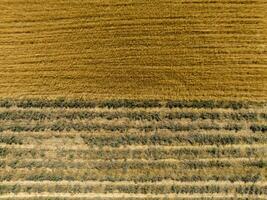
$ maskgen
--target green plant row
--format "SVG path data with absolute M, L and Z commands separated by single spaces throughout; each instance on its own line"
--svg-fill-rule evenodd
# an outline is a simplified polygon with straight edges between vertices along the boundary
M 222 193 L 231 194 L 241 194 L 260 195 L 267 194 L 267 186 L 253 185 L 177 185 L 173 184 L 167 185 L 145 184 L 136 184 L 126 185 L 128 184 L 120 185 L 109 184 L 101 185 L 85 185 L 73 184 L 75 185 L 58 184 L 48 185 L 50 184 L 42 185 L 38 184 L 28 185 L 21 185 L 17 184 L 13 185 L 4 185 L 0 183 L 0 194 L 14 193 L 15 194 L 22 192 L 31 193 L 40 193 L 44 192 L 55 193 L 70 193 L 74 194 L 85 193 L 115 193 L 142 194 L 192 194 L 196 193 L 201 194 L 205 193 L 216 194 Z
M 59 168 L 53 169 L 46 168 L 20 169 L 21 170 L 16 169 L 0 170 L 0 181 L 14 181 L 18 180 L 23 181 L 23 180 L 36 181 L 43 181 L 47 180 L 52 181 L 61 181 L 65 180 L 70 181 L 109 181 L 113 182 L 122 181 L 147 182 L 154 182 L 166 180 L 171 180 L 184 182 L 201 181 L 212 181 L 249 182 L 265 181 L 267 176 L 264 168 L 254 168 L 245 166 L 241 168 L 230 167 L 232 168 L 210 169 L 204 169 L 194 170 L 196 169 L 188 170 L 174 169 L 168 168 L 164 169 L 151 169 L 147 168 L 137 169 L 105 169 L 101 170 L 95 169 L 75 169 L 71 168 L 63 169 Z
M 30 125 L 25 124 L 25 122 L 20 123 L 16 122 L 10 123 L 6 125 L 3 121 L 0 125 L 0 132 L 6 131 L 19 132 L 30 132 L 53 131 L 61 132 L 66 131 L 68 132 L 73 131 L 98 131 L 102 130 L 109 131 L 119 131 L 123 132 L 128 131 L 131 129 L 136 129 L 136 130 L 149 132 L 150 131 L 156 131 L 162 129 L 164 129 L 176 132 L 179 131 L 186 131 L 209 130 L 220 130 L 233 131 L 237 132 L 246 128 L 241 124 L 231 123 L 224 125 L 220 125 L 216 123 L 208 124 L 210 123 L 200 124 L 193 124 L 185 125 L 177 123 L 154 124 L 142 125 L 141 124 L 137 126 L 128 124 L 117 125 L 90 123 L 69 122 L 63 121 L 59 121 L 52 123 L 48 124 L 45 122 L 40 122 Z M 253 132 L 260 132 L 264 133 L 267 132 L 267 125 L 263 124 L 250 124 L 249 129 Z
M 50 111 L 41 111 L 20 110 L 16 111 L 4 111 L 0 112 L 0 120 L 16 120 L 20 119 L 29 120 L 42 120 L 69 119 L 67 120 L 88 119 L 101 118 L 109 120 L 117 119 L 122 118 L 127 118 L 131 120 L 143 120 L 154 121 L 152 120 L 158 121 L 166 119 L 172 120 L 175 119 L 191 119 L 192 121 L 200 119 L 202 120 L 206 119 L 217 120 L 223 120 L 227 119 L 240 121 L 241 120 L 251 121 L 255 121 L 259 119 L 267 119 L 265 113 L 245 112 L 247 113 L 241 112 L 224 113 L 216 112 L 202 112 L 198 113 L 194 112 L 174 112 L 176 111 L 166 113 L 162 112 L 151 112 L 137 111 L 121 112 L 117 111 L 111 112 L 105 112 L 83 111 L 56 111 L 58 112 Z
M 118 108 L 124 107 L 127 108 L 147 108 L 158 107 L 179 108 L 225 108 L 236 109 L 247 108 L 251 105 L 259 105 L 263 103 L 248 102 L 236 101 L 225 101 L 203 100 L 181 100 L 169 101 L 163 102 L 155 100 L 146 100 L 142 101 L 136 100 L 116 100 L 94 101 L 90 101 L 79 99 L 73 100 L 60 98 L 52 100 L 36 99 L 26 99 L 20 100 L 4 99 L 0 100 L 0 107 L 4 107 L 8 108 L 13 106 L 23 108 L 36 107 L 40 108 L 49 107 L 57 108 L 55 107 L 68 108 L 93 108 L 97 107 Z
M 140 136 L 130 134 L 118 135 L 112 135 L 102 136 L 83 134 L 82 137 L 85 143 L 89 145 L 104 146 L 108 146 L 117 147 L 125 145 L 178 145 L 185 144 L 196 145 L 194 144 L 203 145 L 216 145 L 239 144 L 246 144 L 263 143 L 267 143 L 267 136 L 258 134 L 256 135 L 245 135 L 223 134 L 213 134 L 191 133 L 187 134 L 180 134 L 166 135 L 162 134 L 146 135 L 138 135 Z
M 36 161 L 32 160 L 33 161 L 15 160 L 0 160 L 0 168 L 14 168 L 12 169 L 27 168 L 31 169 L 34 168 L 49 168 L 51 169 L 56 168 L 60 168 L 89 169 L 104 170 L 125 169 L 123 170 L 132 169 L 140 169 L 146 167 L 146 168 L 155 169 L 162 169 L 167 168 L 178 169 L 182 167 L 181 164 L 177 163 L 168 162 L 150 161 L 134 160 L 136 161 L 103 161 L 93 161 L 83 162 L 75 161 L 49 160 Z
M 219 145 L 242 144 L 263 144 L 267 142 L 267 136 L 264 134 L 245 135 L 241 135 L 233 133 L 232 134 L 226 133 L 222 134 L 218 133 L 206 134 L 194 132 L 183 133 L 179 134 L 174 133 L 170 134 L 156 133 L 151 132 L 146 134 L 140 134 L 120 133 L 109 133 L 105 135 L 101 134 L 97 135 L 95 134 L 85 133 L 87 134 L 82 133 L 81 136 L 83 140 L 87 145 L 94 146 L 106 146 L 117 147 L 127 145 L 163 145 L 167 146 L 184 145 Z M 11 144 L 24 144 L 25 136 L 17 134 L 18 135 L 13 135 L 2 133 L 0 135 L 0 143 Z M 37 135 L 32 138 L 38 139 L 48 138 L 44 135 Z
M 263 132 L 263 133 L 267 132 L 267 125 L 263 124 L 264 125 L 256 124 L 252 124 L 250 127 L 250 129 L 254 132 Z
M 222 161 L 218 160 L 214 159 L 216 160 L 203 161 L 199 160 L 194 160 L 186 161 L 182 162 L 184 168 L 187 169 L 197 169 L 214 168 L 219 169 L 223 168 L 232 167 L 246 167 L 265 168 L 267 167 L 267 161 L 265 160 L 260 159 L 260 160 L 252 160 L 236 162 L 236 163 L 229 161 Z
M 124 161 L 118 160 L 114 161 L 112 160 L 104 161 L 106 160 L 96 161 L 83 161 L 85 162 L 77 161 L 55 160 L 35 160 L 11 159 L 9 160 L 0 160 L 0 168 L 14 168 L 12 169 L 27 168 L 31 169 L 34 168 L 48 168 L 52 169 L 57 168 L 67 168 L 84 169 L 88 168 L 89 169 L 106 170 L 123 169 L 127 171 L 129 169 L 137 169 L 148 168 L 152 170 L 155 169 L 168 169 L 166 168 L 175 169 L 187 170 L 196 169 L 215 168 L 220 169 L 220 168 L 241 167 L 267 168 L 267 161 L 262 159 L 256 159 L 236 161 L 222 160 L 215 159 L 211 160 L 182 160 L 178 162 L 168 161 L 155 161 L 147 160 L 149 161 L 139 160 L 129 160 L 125 159 Z
M 0 138 L 0 143 L 3 143 L 11 145 L 12 144 L 21 144 L 19 145 L 23 144 L 23 138 L 17 136 L 11 135 L 2 135 L 1 133 Z M 1 150 L 1 154 L 4 154 L 3 150 L 2 152 Z
M 170 159 L 184 159 L 207 158 L 227 158 L 250 157 L 262 157 L 267 156 L 267 147 L 245 147 L 247 148 L 233 147 L 219 146 L 198 148 L 198 149 L 190 147 L 182 147 L 175 149 L 166 149 L 152 146 L 148 148 L 136 149 L 124 148 L 100 149 L 88 148 L 88 150 L 70 150 L 58 149 L 53 151 L 44 149 L 28 149 L 0 147 L 0 158 L 10 157 L 17 158 L 15 157 L 24 158 L 34 159 L 41 158 L 49 158 L 51 155 L 57 157 L 68 160 L 77 159 L 83 159 L 87 160 L 98 159 L 108 160 L 127 159 L 147 159 L 151 160 Z
M 0 132 L 8 131 L 17 132 L 31 132 L 54 131 L 60 132 L 81 131 L 98 131 L 102 130 L 109 131 L 116 131 L 125 132 L 131 129 L 135 129 L 139 131 L 143 131 L 147 132 L 161 130 L 163 129 L 168 130 L 175 132 L 182 131 L 186 131 L 209 130 L 215 130 L 219 131 L 220 130 L 233 131 L 237 132 L 246 128 L 242 124 L 232 123 L 224 125 L 220 125 L 216 123 L 194 124 L 185 125 L 177 123 L 145 124 L 146 125 L 138 124 L 140 125 L 122 124 L 108 124 L 86 123 L 75 122 L 59 121 L 50 123 L 44 122 L 40 122 L 33 124 L 28 124 L 24 122 L 18 123 L 19 122 L 14 122 L 7 124 L 2 122 L 0 125 Z M 249 127 L 254 132 L 267 132 L 265 125 L 258 124 L 254 124 Z

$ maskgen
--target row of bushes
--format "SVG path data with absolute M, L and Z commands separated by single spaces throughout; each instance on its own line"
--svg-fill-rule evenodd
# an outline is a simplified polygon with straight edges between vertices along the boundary
M 137 101 L 139 100 L 119 100 L 97 101 L 91 101 L 79 99 L 74 100 L 68 99 L 59 98 L 54 100 L 35 99 L 13 100 L 5 99 L 7 100 L 0 100 L 0 107 L 10 107 L 14 106 L 22 108 L 27 108 L 34 107 L 43 108 L 47 107 L 58 108 L 56 107 L 63 108 L 91 108 L 100 107 L 117 108 L 121 107 L 132 108 L 143 107 L 141 108 L 157 107 L 161 107 L 165 105 L 159 101 L 155 100 Z
M 178 169 L 182 167 L 182 165 L 177 162 L 175 163 L 170 162 L 154 161 L 144 161 L 140 160 L 130 161 L 125 160 L 123 161 L 113 161 L 111 160 L 107 161 L 101 160 L 103 161 L 76 162 L 65 161 L 59 160 L 45 160 L 39 161 L 33 160 L 29 161 L 25 160 L 0 160 L 0 168 L 2 168 L 9 167 L 14 169 L 19 168 L 26 168 L 30 169 L 35 168 L 51 168 L 49 169 L 56 168 L 66 168 L 85 169 L 108 170 L 122 169 L 126 171 L 129 169 L 140 169 L 144 168 L 157 169 L 162 169 L 167 168 Z
M 264 125 L 256 124 L 252 124 L 250 127 L 250 129 L 254 132 L 263 132 L 263 133 L 267 132 L 267 125 L 262 124 Z
M 225 168 L 232 167 L 238 165 L 240 166 L 238 167 L 246 166 L 251 167 L 262 168 L 267 167 L 267 161 L 265 160 L 259 159 L 261 160 L 253 160 L 241 161 L 237 163 L 229 161 L 223 161 L 214 159 L 214 160 L 203 161 L 201 160 L 195 160 L 183 161 L 184 168 L 187 169 L 195 169 L 214 168 Z
M 48 111 L 50 112 L 30 111 L 25 111 L 18 110 L 20 111 L 8 111 L 0 112 L 0 120 L 12 120 L 23 119 L 28 120 L 63 119 L 73 120 L 76 119 L 88 119 L 101 118 L 110 120 L 122 118 L 127 118 L 131 120 L 144 120 L 153 121 L 151 120 L 159 121 L 165 119 L 173 120 L 174 119 L 191 119 L 192 121 L 200 119 L 205 120 L 203 119 L 220 120 L 224 119 L 237 120 L 246 120 L 248 121 L 257 120 L 261 118 L 265 119 L 263 113 L 259 114 L 250 112 L 246 113 L 230 113 L 208 112 L 203 112 L 199 113 L 193 112 L 171 112 L 167 113 L 153 112 L 120 112 L 116 111 L 112 112 L 98 112 L 90 111 L 58 112 L 54 112 Z
M 14 193 L 14 194 L 22 192 L 25 193 L 42 193 L 46 192 L 53 193 L 70 193 L 74 194 L 81 193 L 115 193 L 142 194 L 190 194 L 199 193 L 197 194 L 210 193 L 212 194 L 217 193 L 222 193 L 245 194 L 258 195 L 267 194 L 267 186 L 253 185 L 174 185 L 176 184 L 168 185 L 144 184 L 140 185 L 136 184 L 126 185 L 114 185 L 110 184 L 100 185 L 81 185 L 77 184 L 71 185 L 58 184 L 54 185 L 41 185 L 37 184 L 31 185 L 21 185 L 17 184 L 13 185 L 0 185 L 0 194 Z
M 18 110 L 14 111 L 8 111 L 0 112 L 0 120 L 16 120 L 20 119 L 31 120 L 37 120 L 52 119 L 52 113 L 50 112 L 48 113 L 36 111 L 25 111 Z M 55 117 L 56 119 L 56 116 Z
M 222 126 L 216 123 L 210 124 L 196 124 L 184 125 L 176 123 L 168 124 L 162 124 L 140 125 L 136 126 L 136 125 L 125 124 L 121 125 L 99 124 L 74 123 L 74 122 L 59 121 L 52 124 L 45 124 L 39 123 L 32 125 L 28 125 L 20 124 L 16 123 L 8 125 L 0 126 L 0 132 L 6 131 L 21 132 L 25 131 L 28 132 L 54 131 L 62 132 L 63 131 L 97 131 L 101 130 L 125 132 L 131 130 L 129 129 L 134 129 L 147 132 L 161 130 L 159 129 L 169 130 L 174 132 L 181 131 L 185 131 L 208 130 L 216 130 L 239 131 L 245 128 L 240 124 L 229 124 Z M 262 132 L 266 132 L 265 128 Z
M 156 147 L 152 147 L 141 149 L 120 148 L 112 149 L 99 149 L 89 148 L 86 150 L 78 149 L 80 150 L 70 150 L 58 149 L 53 152 L 43 149 L 20 149 L 13 149 L 5 147 L 0 147 L 0 157 L 4 157 L 8 156 L 10 157 L 17 158 L 16 157 L 33 159 L 40 158 L 49 158 L 50 155 L 62 158 L 67 160 L 80 159 L 90 160 L 95 159 L 111 160 L 124 159 L 147 159 L 151 160 L 170 159 L 182 159 L 205 158 L 222 158 L 257 157 L 262 157 L 267 156 L 267 152 L 265 153 L 266 148 L 262 147 L 248 147 L 244 148 L 236 147 L 218 146 L 201 148 L 187 147 L 174 148 L 168 149 Z
M 193 133 L 169 134 L 157 134 L 159 133 L 151 134 L 138 134 L 125 133 L 121 134 L 117 133 L 110 133 L 105 135 L 99 134 L 100 135 L 92 134 L 80 134 L 83 139 L 88 145 L 107 146 L 117 147 L 125 145 L 174 145 L 189 144 L 193 145 L 197 144 L 202 145 L 208 144 L 209 145 L 215 145 L 238 144 L 249 144 L 260 143 L 262 144 L 267 142 L 267 137 L 261 134 L 249 135 L 221 134 L 214 134 Z M 21 135 L 12 135 L 0 134 L 0 143 L 13 144 L 22 144 L 25 136 Z M 34 138 L 47 139 L 41 135 Z
M 19 137 L 12 135 L 2 135 L 1 133 L 0 138 L 0 143 L 3 143 L 11 145 L 12 144 L 21 144 L 23 143 L 23 139 L 20 137 Z M 6 151 L 2 150 L 1 154 L 5 154 L 5 152 Z
M 235 161 L 219 160 L 215 159 L 211 160 L 181 160 L 176 162 L 168 161 L 158 161 L 146 160 L 148 161 L 140 160 L 129 160 L 125 159 L 124 161 L 119 160 L 115 160 L 87 161 L 81 162 L 77 161 L 57 160 L 22 160 L 0 160 L 0 168 L 6 168 L 6 167 L 15 169 L 20 168 L 26 168 L 30 169 L 37 168 L 48 168 L 52 169 L 59 168 L 65 169 L 64 168 L 86 169 L 108 170 L 123 169 L 125 172 L 130 169 L 139 169 L 148 168 L 152 170 L 157 169 L 172 169 L 176 170 L 179 169 L 183 170 L 212 168 L 221 169 L 219 168 L 242 167 L 247 167 L 262 168 L 267 167 L 267 163 L 266 160 L 255 160 Z
M 117 147 L 125 145 L 174 145 L 189 144 L 194 145 L 196 144 L 203 145 L 207 144 L 212 145 L 219 145 L 236 144 L 245 143 L 243 144 L 263 143 L 267 143 L 267 137 L 259 135 L 242 135 L 220 134 L 212 134 L 192 133 L 187 134 L 163 135 L 158 134 L 150 135 L 135 135 L 131 134 L 119 135 L 112 135 L 114 134 L 104 136 L 100 136 L 84 134 L 83 133 L 82 137 L 85 143 L 89 145 L 104 146 L 108 146 Z
M 176 170 L 174 169 L 156 170 L 144 168 L 139 170 L 135 169 L 130 169 L 126 171 L 122 169 L 105 170 L 85 169 L 64 169 L 66 170 L 59 169 L 40 169 L 24 170 L 10 169 L 0 174 L 0 181 L 26 180 L 33 181 L 43 181 L 47 180 L 52 181 L 61 181 L 65 180 L 70 181 L 88 181 L 92 180 L 97 181 L 109 181 L 113 182 L 122 181 L 145 182 L 154 182 L 166 180 L 171 180 L 184 182 L 201 181 L 211 181 L 250 182 L 256 182 L 265 180 L 264 175 L 260 175 L 264 172 L 263 169 L 257 168 L 256 169 L 246 168 L 241 169 L 243 170 L 233 169 L 219 169 L 210 173 L 210 172 L 205 169 L 203 170 L 183 170 L 183 173 L 180 169 Z
M 173 108 L 213 108 L 226 108 L 235 109 L 248 108 L 251 103 L 252 105 L 252 103 L 236 101 L 221 101 L 203 100 L 194 100 L 192 101 L 169 101 L 166 103 L 166 107 Z
M 258 118 L 262 117 L 262 115 L 255 113 L 250 112 L 244 113 L 238 112 L 240 113 L 228 113 L 210 112 L 203 112 L 199 113 L 191 112 L 172 112 L 163 117 L 169 119 L 178 119 L 187 118 L 192 120 L 203 119 L 219 120 L 223 119 L 238 120 L 248 120 L 248 121 L 260 119 Z
M 258 105 L 263 103 L 248 102 L 240 101 L 226 101 L 204 100 L 174 100 L 176 101 L 171 100 L 163 102 L 156 100 L 126 100 L 128 99 L 120 100 L 113 100 L 95 101 L 91 101 L 80 99 L 75 100 L 59 98 L 59 99 L 50 100 L 38 99 L 11 100 L 11 99 L 0 100 L 0 107 L 9 107 L 14 106 L 23 108 L 36 107 L 41 107 L 39 108 L 47 107 L 82 108 L 106 107 L 109 108 L 118 108 L 122 107 L 129 108 L 136 108 L 140 107 L 145 108 L 159 107 L 178 108 L 225 108 L 236 109 L 247 108 L 251 105 Z

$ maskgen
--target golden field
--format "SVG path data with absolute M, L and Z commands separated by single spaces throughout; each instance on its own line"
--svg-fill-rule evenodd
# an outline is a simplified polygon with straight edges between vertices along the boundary
M 62 0 L 0 0 L 0 97 L 21 98 L 54 98 L 58 97 L 96 99 L 207 99 L 252 100 L 263 101 L 267 99 L 266 41 L 267 27 L 267 20 L 266 13 L 267 5 L 265 0 L 186 0 L 155 1 L 135 0 L 89 0 L 85 1 L 77 0 L 66 1 Z
M 267 200 L 267 4 L 267 0 L 88 0 L 0 0 L 0 200 L 22 199 L 29 200 L 83 200 L 87 199 L 102 200 L 258 200 Z

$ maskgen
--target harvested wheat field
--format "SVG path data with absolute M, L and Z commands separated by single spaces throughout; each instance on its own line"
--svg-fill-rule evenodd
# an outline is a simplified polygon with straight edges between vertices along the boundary
M 267 0 L 160 0 L 156 1 L 140 0 L 40 0 L 0 0 L 0 7 L 0 96 L 14 98 L 26 97 L 31 98 L 54 98 L 59 97 L 95 99 L 172 99 L 186 99 L 267 100 L 267 73 L 266 69 L 267 59 L 266 47 L 267 27 Z
M 267 0 L 102 0 L 0 0 L 0 200 L 24 199 L 29 200 L 81 200 L 86 199 L 107 200 L 267 200 L 267 11 Z

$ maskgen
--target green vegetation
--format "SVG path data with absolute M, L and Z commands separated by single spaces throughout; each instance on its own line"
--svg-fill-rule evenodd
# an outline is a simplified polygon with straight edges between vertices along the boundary
M 114 192 L 134 194 L 136 193 L 141 194 L 169 194 L 167 193 L 177 194 L 190 193 L 188 194 L 200 193 L 198 194 L 208 193 L 212 194 L 217 193 L 226 193 L 247 194 L 251 194 L 258 195 L 267 194 L 267 186 L 253 185 L 248 185 L 244 186 L 240 185 L 202 185 L 174 185 L 176 184 L 160 185 L 151 184 L 146 184 L 140 185 L 136 184 L 124 185 L 123 184 L 117 185 L 110 184 L 100 185 L 83 185 L 75 184 L 71 185 L 57 184 L 50 185 L 46 184 L 26 185 L 0 185 L 0 194 L 4 194 L 9 192 L 16 193 L 22 192 L 33 193 L 37 192 L 39 193 L 48 191 L 52 193 L 52 192 L 56 192 L 61 193 L 67 191 L 72 194 L 87 193 L 97 192 L 98 193 L 110 193 Z
M 126 194 L 125 199 L 136 199 L 138 194 L 140 199 L 171 199 L 187 199 L 193 197 L 197 199 L 212 199 L 215 195 L 217 200 L 224 196 L 228 199 L 239 196 L 244 199 L 259 196 L 264 198 L 267 193 L 267 159 L 267 142 L 265 109 L 264 104 L 234 102 L 192 101 L 171 101 L 167 102 L 151 101 L 111 101 L 97 102 L 81 100 L 80 104 L 75 101 L 63 100 L 12 100 L 1 102 L 0 119 L 0 194 L 8 197 L 12 194 L 19 196 L 25 194 L 28 199 L 35 199 L 29 194 L 38 195 L 42 199 L 87 198 L 83 195 L 99 194 L 98 199 L 121 199 L 120 195 Z M 39 195 L 49 194 L 46 198 Z M 65 194 L 59 198 L 60 193 Z
M 120 111 L 112 112 L 102 111 L 104 112 L 86 111 L 66 111 L 65 113 L 54 111 L 56 112 L 52 112 L 44 109 L 44 111 L 32 111 L 22 110 L 4 111 L 0 112 L 0 120 L 17 120 L 21 119 L 34 120 L 42 120 L 46 119 L 53 120 L 60 119 L 58 118 L 69 120 L 80 119 L 91 119 L 100 118 L 104 119 L 111 120 L 122 118 L 127 118 L 131 120 L 139 120 L 158 121 L 166 119 L 172 120 L 177 119 L 189 119 L 193 121 L 200 120 L 208 119 L 213 120 L 220 120 L 224 119 L 226 120 L 243 121 L 241 120 L 251 121 L 266 120 L 266 118 L 261 112 L 260 114 L 251 112 L 229 112 L 225 113 L 213 111 L 212 112 L 202 111 L 197 111 L 193 112 L 187 111 L 188 112 L 180 111 L 157 112 L 147 111 L 134 111 L 124 112 Z
M 232 109 L 236 110 L 244 108 L 248 108 L 251 106 L 255 106 L 263 104 L 263 102 L 258 102 L 230 101 L 208 100 L 175 100 L 164 101 L 152 100 L 126 100 L 128 99 L 122 100 L 107 100 L 103 101 L 91 100 L 91 101 L 80 99 L 69 99 L 59 98 L 54 100 L 50 99 L 45 100 L 43 99 L 34 99 L 14 100 L 10 99 L 0 100 L 0 107 L 4 107 L 8 108 L 12 107 L 25 108 L 93 108 L 98 107 L 103 108 L 107 107 L 108 108 L 158 108 L 162 107 L 173 108 L 201 108 L 212 109 L 217 108 Z

